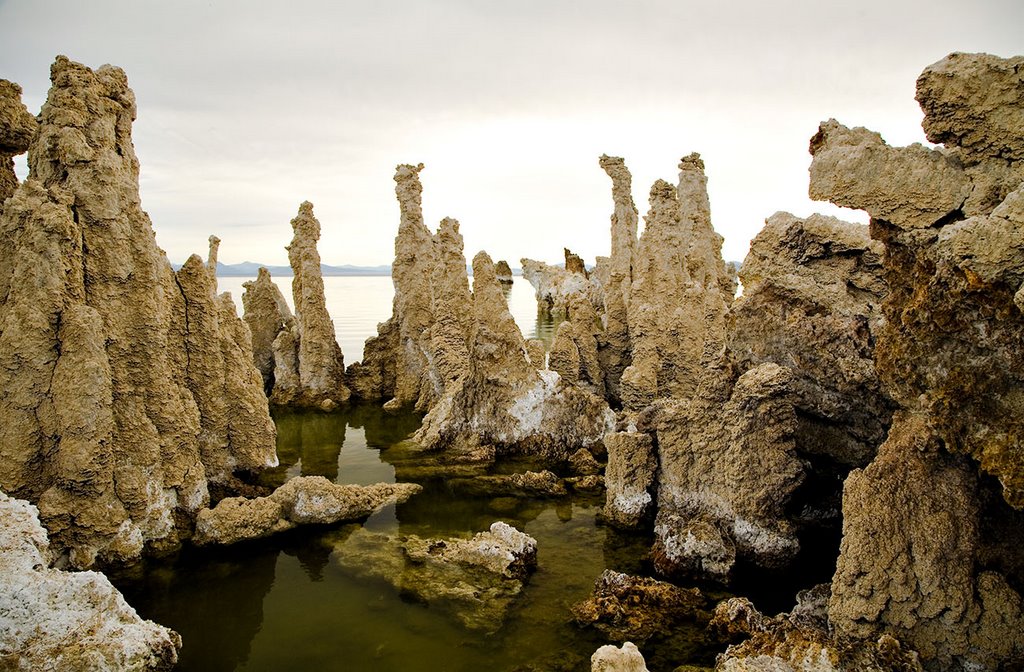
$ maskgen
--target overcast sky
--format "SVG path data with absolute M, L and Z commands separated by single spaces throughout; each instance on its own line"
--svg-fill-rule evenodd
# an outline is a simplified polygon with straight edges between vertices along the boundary
M 807 200 L 808 141 L 824 118 L 876 129 L 893 145 L 924 141 L 913 86 L 921 69 L 952 51 L 983 51 L 1004 56 L 1024 54 L 1024 3 L 1020 0 L 899 0 L 694 2 L 663 0 L 592 0 L 280 1 L 0 0 L 0 76 L 22 84 L 26 105 L 35 113 L 46 98 L 50 62 L 60 53 L 93 68 L 108 62 L 125 68 L 139 105 L 133 140 L 142 166 L 141 191 L 160 244 L 174 262 L 205 249 L 211 232 L 222 238 L 221 261 L 285 263 L 290 221 L 302 200 L 311 200 L 324 230 L 319 251 L 327 264 L 390 264 L 398 218 L 392 177 L 396 163 L 423 163 L 424 212 L 432 229 L 445 215 L 460 219 L 468 258 L 481 249 L 515 264 L 523 256 L 557 262 L 565 245 L 592 261 L 609 250 L 610 181 L 596 162 L 601 153 L 624 156 L 634 176 L 634 198 L 643 215 L 650 186 L 657 177 L 675 182 L 679 157 L 698 151 L 706 162 L 714 228 L 725 237 L 724 258 L 741 260 L 766 217 L 781 209 L 805 216 L 816 210 L 863 222 L 864 215 Z

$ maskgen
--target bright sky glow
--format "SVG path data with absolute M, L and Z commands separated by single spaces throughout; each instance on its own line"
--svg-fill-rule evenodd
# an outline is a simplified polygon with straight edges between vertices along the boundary
M 480 0 L 337 2 L 0 0 L 0 77 L 21 83 L 29 109 L 36 112 L 46 98 L 49 65 L 59 52 L 94 68 L 108 62 L 125 68 L 140 106 L 133 137 L 142 166 L 142 197 L 160 243 L 174 262 L 205 249 L 209 233 L 222 238 L 221 261 L 285 264 L 290 222 L 302 200 L 312 200 L 324 231 L 319 251 L 327 264 L 390 264 L 398 218 L 392 178 L 396 163 L 423 163 L 424 211 L 432 228 L 446 215 L 460 219 L 468 259 L 481 249 L 516 266 L 521 256 L 557 262 L 565 245 L 590 261 L 609 250 L 610 181 L 596 164 L 600 153 L 624 156 L 634 176 L 634 199 L 643 215 L 650 185 L 657 177 L 675 182 L 679 157 L 698 150 L 706 161 L 714 227 L 725 236 L 724 258 L 741 260 L 765 218 L 782 209 L 804 216 L 816 211 L 864 222 L 863 214 L 809 201 L 807 193 L 808 141 L 825 118 L 878 130 L 892 145 L 923 141 L 913 82 L 924 67 L 953 51 L 984 51 L 1007 57 L 1024 53 L 1024 4 L 1018 0 L 865 0 L 841 3 L 795 0 L 700 3 L 676 0 L 522 0 L 515 2 Z

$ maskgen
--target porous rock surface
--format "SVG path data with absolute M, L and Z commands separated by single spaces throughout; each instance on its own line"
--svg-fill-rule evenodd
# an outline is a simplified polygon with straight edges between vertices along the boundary
M 654 488 L 658 465 L 651 434 L 639 432 L 617 432 L 605 435 L 604 444 L 608 453 L 608 461 L 605 471 L 606 500 L 603 511 L 604 518 L 614 526 L 628 529 L 639 528 L 652 517 L 655 507 Z
M 0 492 L 0 603 L 0 667 L 6 670 L 31 672 L 69 670 L 86 672 L 168 670 L 175 666 L 182 643 L 176 632 L 152 622 L 141 619 L 103 575 L 94 571 L 66 572 L 51 568 L 51 557 L 46 530 L 40 525 L 37 508 L 23 500 L 14 499 Z
M 19 184 L 14 169 L 13 157 L 26 152 L 37 127 L 36 121 L 21 101 L 22 90 L 18 84 L 0 78 L 0 212 L 2 212 L 4 201 L 13 194 Z
M 861 637 L 892 633 L 920 652 L 926 668 L 986 670 L 1020 667 L 1022 652 L 1020 544 L 998 563 L 985 554 L 993 528 L 1020 539 L 1009 507 L 1024 507 L 1024 447 L 1019 440 L 1024 428 L 1024 362 L 1019 354 L 1024 335 L 1024 315 L 1015 299 L 1024 277 L 1019 240 L 1023 216 L 1021 144 L 1024 133 L 1024 82 L 1019 75 L 1020 58 L 1004 59 L 986 55 L 954 54 L 927 68 L 917 83 L 928 138 L 947 143 L 946 148 L 888 148 L 876 134 L 826 121 L 812 140 L 811 193 L 845 206 L 863 208 L 872 216 L 871 236 L 885 245 L 884 266 L 890 291 L 883 305 L 886 320 L 877 338 L 876 363 L 880 378 L 901 408 L 876 459 L 865 470 L 852 472 L 844 493 L 843 540 L 828 613 L 837 631 Z M 1003 501 L 983 496 L 991 479 L 999 479 Z
M 57 560 L 84 569 L 98 562 L 125 562 L 137 559 L 145 548 L 171 548 L 190 534 L 195 513 L 207 505 L 209 482 L 231 483 L 234 472 L 255 470 L 276 464 L 275 431 L 252 359 L 249 331 L 237 317 L 229 297 L 217 297 L 214 273 L 195 256 L 176 275 L 155 241 L 151 222 L 141 207 L 138 189 L 139 167 L 130 138 L 136 103 L 123 70 L 107 65 L 95 71 L 59 56 L 51 68 L 52 86 L 29 150 L 29 177 L 6 203 L 0 222 L 0 488 L 37 504 Z
M 287 328 L 294 319 L 291 311 L 282 293 L 265 267 L 259 267 L 256 280 L 245 282 L 242 298 L 244 313 L 243 318 L 249 327 L 252 338 L 254 364 L 260 372 L 264 382 L 264 388 L 269 395 L 274 387 L 275 377 L 274 342 L 280 332 Z
M 351 393 L 346 385 L 343 354 L 337 342 L 333 323 L 326 307 L 320 259 L 316 244 L 320 236 L 320 224 L 314 215 L 312 203 L 305 201 L 300 206 L 298 214 L 291 222 L 294 234 L 291 244 L 287 248 L 293 274 L 292 291 L 295 315 L 278 334 L 273 343 L 274 367 L 274 386 L 270 398 L 274 405 L 318 407 L 329 411 L 348 401 Z
M 823 604 L 827 601 L 827 592 L 817 588 L 798 594 L 798 603 L 792 612 L 774 617 L 763 616 L 746 598 L 731 598 L 717 604 L 709 626 L 729 638 L 745 637 L 745 641 L 730 646 L 716 658 L 715 672 L 923 672 L 917 653 L 886 634 L 874 641 L 851 639 L 830 633 Z
M 233 497 L 222 499 L 214 508 L 201 510 L 197 517 L 194 542 L 201 545 L 214 544 L 230 544 L 245 540 L 262 538 L 305 524 L 325 525 L 363 519 L 385 506 L 404 502 L 422 490 L 420 485 L 405 483 L 388 484 L 382 483 L 367 486 L 336 484 L 321 476 L 305 476 L 291 479 L 268 496 L 250 499 Z
M 572 607 L 573 617 L 579 625 L 594 627 L 609 639 L 617 641 L 630 640 L 642 644 L 653 637 L 668 637 L 683 622 L 707 622 L 709 601 L 697 588 L 684 589 L 672 584 L 645 577 L 633 576 L 606 569 L 595 582 L 593 593 L 588 599 Z
M 651 188 L 646 226 L 631 256 L 632 280 L 626 312 L 631 348 L 631 362 L 618 381 L 622 405 L 628 409 L 642 409 L 657 399 L 671 397 L 687 400 L 696 390 L 701 371 L 715 360 L 724 344 L 725 315 L 735 292 L 735 283 L 726 270 L 720 252 L 723 238 L 712 229 L 703 163 L 697 153 L 681 159 L 678 186 L 659 180 Z M 613 240 L 619 232 L 616 227 L 629 229 L 628 206 L 617 203 L 613 222 Z M 613 195 L 622 190 L 613 177 Z M 616 265 L 613 242 L 613 270 Z
M 794 374 L 793 389 L 798 413 L 797 448 L 803 454 L 826 456 L 846 466 L 866 466 L 885 437 L 894 404 L 883 390 L 874 366 L 874 343 L 884 320 L 880 306 L 888 291 L 882 273 L 882 244 L 869 238 L 867 227 L 816 214 L 804 219 L 782 212 L 772 215 L 752 242 L 740 274 L 745 290 L 729 310 L 727 340 L 729 355 L 741 371 L 769 361 L 790 368 Z
M 521 259 L 523 278 L 529 282 L 534 288 L 539 308 L 546 310 L 552 315 L 566 315 L 571 299 L 580 298 L 599 302 L 596 307 L 600 307 L 600 288 L 593 286 L 581 258 L 565 247 L 564 251 L 565 267 L 557 266 L 526 258 Z
M 496 264 L 496 275 L 499 282 L 503 285 L 511 285 L 513 282 L 513 276 L 512 271 L 506 260 L 499 260 Z
M 648 672 L 645 660 L 636 645 L 627 641 L 620 648 L 613 645 L 605 645 L 596 650 L 591 659 L 591 672 Z
M 488 531 L 479 533 L 468 539 L 425 539 L 415 535 L 389 536 L 360 529 L 336 547 L 333 556 L 340 565 L 358 576 L 384 579 L 402 593 L 449 613 L 470 630 L 493 633 L 501 627 L 508 609 L 521 592 L 526 578 L 536 567 L 537 541 L 503 522 L 494 522 Z
M 692 401 L 671 401 L 655 407 L 647 421 L 656 431 L 660 467 L 653 555 L 656 569 L 666 576 L 694 576 L 727 580 L 738 555 L 767 567 L 780 566 L 791 560 L 800 548 L 795 529 L 785 516 L 785 505 L 805 477 L 805 463 L 796 455 L 794 433 L 798 425 L 792 399 L 793 375 L 789 369 L 767 361 L 738 376 L 730 367 L 708 370 Z

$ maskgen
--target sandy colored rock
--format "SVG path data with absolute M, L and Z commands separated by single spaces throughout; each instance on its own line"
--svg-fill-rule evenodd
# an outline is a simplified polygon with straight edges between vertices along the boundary
M 660 470 L 655 531 L 654 564 L 666 576 L 696 576 L 723 580 L 728 577 L 737 556 L 746 557 L 763 566 L 780 566 L 792 559 L 800 548 L 794 529 L 785 514 L 786 504 L 805 477 L 805 464 L 796 456 L 794 435 L 797 425 L 792 399 L 793 373 L 773 363 L 764 363 L 734 379 L 730 370 L 709 370 L 692 402 L 672 402 L 657 410 L 652 423 L 656 427 Z
M 632 177 L 622 158 L 602 155 L 599 160 L 599 164 L 612 180 L 612 192 L 614 208 L 611 218 L 611 252 L 607 264 L 607 279 L 603 281 L 605 300 L 604 322 L 605 326 L 600 353 L 601 363 L 605 376 L 605 386 L 609 398 L 618 403 L 620 398 L 619 383 L 623 372 L 631 362 L 631 347 L 629 336 L 627 311 L 633 280 L 633 257 L 637 243 L 638 212 L 632 197 Z
M 348 401 L 350 392 L 345 383 L 345 371 L 343 355 L 337 342 L 332 319 L 326 309 L 320 258 L 317 248 L 320 232 L 320 224 L 313 213 L 313 205 L 308 201 L 301 203 L 298 214 L 291 222 L 294 234 L 291 244 L 287 248 L 293 275 L 292 290 L 295 318 L 280 333 L 291 332 L 286 336 L 277 335 L 273 344 L 274 354 L 274 388 L 270 398 L 275 405 L 320 407 L 328 411 Z
M 727 273 L 720 254 L 722 239 L 711 226 L 703 162 L 696 153 L 681 159 L 678 187 L 659 180 L 652 186 L 646 226 L 632 257 L 632 283 L 627 312 L 633 362 L 623 372 L 620 382 L 620 395 L 625 408 L 641 409 L 660 397 L 689 398 L 696 389 L 701 371 L 716 360 L 724 344 L 726 310 L 732 301 L 735 285 Z
M 254 364 L 261 374 L 268 395 L 273 388 L 275 380 L 275 364 L 273 344 L 278 335 L 293 319 L 291 311 L 282 293 L 265 267 L 260 267 L 256 280 L 243 283 L 244 291 L 242 298 L 244 312 L 243 317 L 250 330 L 252 338 Z
M 0 668 L 27 672 L 67 670 L 94 672 L 113 670 L 170 670 L 176 665 L 182 641 L 176 632 L 140 617 L 103 575 L 96 572 L 65 572 L 52 568 L 47 533 L 39 523 L 38 510 L 26 501 L 14 499 L 0 492 L 0 570 L 4 578 L 0 585 Z
M 672 584 L 645 577 L 633 576 L 606 569 L 595 582 L 593 593 L 588 599 L 572 607 L 572 614 L 578 625 L 596 628 L 607 639 L 617 641 L 630 640 L 642 644 L 652 638 L 668 638 L 682 623 L 708 621 L 710 602 L 697 588 L 683 589 Z
M 635 644 L 626 641 L 620 648 L 613 645 L 606 645 L 599 648 L 591 657 L 591 672 L 647 672 L 646 662 Z
M 513 276 L 512 271 L 506 260 L 499 260 L 496 264 L 496 274 L 498 281 L 504 285 L 511 285 L 513 282 Z
M 860 162 L 834 164 L 830 151 L 849 152 L 848 141 L 818 135 L 812 143 L 812 192 L 826 194 L 837 203 L 862 205 L 872 214 L 871 235 L 885 245 L 884 266 L 890 291 L 882 307 L 886 319 L 876 341 L 876 369 L 899 407 L 885 444 L 869 467 L 852 473 L 844 489 L 842 544 L 828 612 L 837 630 L 862 638 L 888 633 L 917 648 L 927 669 L 1008 669 L 1022 665 L 1020 584 L 1024 556 L 1016 539 L 1020 513 L 1009 508 L 1024 506 L 1024 449 L 1019 439 L 1022 433 L 1024 372 L 1018 350 L 1024 335 L 1024 320 L 1014 300 L 1022 273 L 1019 235 L 1021 166 L 1012 149 L 1021 98 L 996 111 L 990 102 L 1007 93 L 1006 73 L 1019 59 L 1005 61 L 986 56 L 953 55 L 926 71 L 917 88 L 929 135 L 950 142 L 940 150 L 880 149 L 871 162 L 893 160 L 898 170 L 867 174 Z M 887 218 L 860 196 L 883 187 L 888 209 L 900 215 Z M 979 470 L 998 478 L 1002 499 L 992 493 L 994 480 L 977 474 Z
M 818 200 L 830 200 L 838 205 L 867 211 L 872 217 L 909 229 L 930 227 L 957 211 L 963 206 L 971 191 L 970 180 L 956 161 L 941 151 L 929 149 L 919 144 L 901 148 L 889 147 L 879 134 L 860 127 L 849 129 L 833 119 L 822 123 L 817 134 L 811 140 L 811 154 L 815 157 L 810 169 L 810 198 Z
M 1000 574 L 992 571 L 977 573 L 980 504 L 975 472 L 963 458 L 945 454 L 923 418 L 902 412 L 895 417 L 889 437 L 869 467 L 852 473 L 845 484 L 843 538 L 829 606 L 829 618 L 839 632 L 858 638 L 875 638 L 885 632 L 917 649 L 928 664 L 938 669 L 995 669 L 1009 660 L 1024 661 L 1024 615 L 1021 610 L 1021 599 Z
M 210 479 L 231 479 L 231 471 L 276 465 L 274 430 L 252 361 L 248 332 L 228 302 L 215 296 L 215 280 L 197 256 L 178 277 L 155 242 L 153 228 L 138 199 L 138 166 L 130 136 L 136 105 L 123 70 L 108 65 L 94 71 L 59 56 L 51 69 L 52 86 L 29 151 L 30 176 L 7 203 L 0 220 L 0 352 L 0 485 L 13 495 L 36 502 L 56 557 L 77 567 L 135 560 L 147 546 L 158 550 L 175 546 L 190 533 L 194 514 L 207 505 Z
M 570 470 L 574 475 L 581 476 L 595 475 L 599 473 L 601 468 L 599 464 L 589 449 L 581 448 L 570 456 L 568 463 Z
M 563 480 L 551 471 L 543 470 L 541 471 L 528 471 L 511 474 L 477 475 L 470 478 L 451 478 L 447 481 L 450 488 L 454 491 L 464 495 L 493 497 L 498 496 L 528 498 L 562 497 L 568 494 Z
M 523 589 L 523 581 L 536 567 L 536 540 L 502 522 L 496 522 L 486 531 L 467 539 L 426 539 L 413 535 L 397 537 L 373 533 L 361 529 L 336 547 L 332 556 L 342 567 L 358 576 L 384 579 L 399 591 L 443 612 L 449 613 L 468 629 L 490 633 L 499 630 L 509 609 Z
M 606 435 L 604 442 L 608 452 L 608 462 L 605 473 L 606 497 L 603 515 L 613 525 L 627 529 L 640 527 L 652 517 L 655 507 L 653 490 L 657 467 L 657 462 L 652 438 L 649 434 L 637 432 L 618 432 Z
M 812 615 L 803 601 L 809 595 L 818 598 L 815 590 L 798 593 L 798 604 L 791 613 L 770 617 L 764 616 L 745 598 L 731 598 L 716 605 L 710 627 L 733 638 L 740 637 L 746 640 L 732 645 L 716 659 L 715 672 L 923 672 L 917 653 L 886 634 L 874 641 L 851 639 L 834 635 L 829 630 L 823 609 Z
M 214 508 L 201 510 L 197 517 L 194 542 L 200 545 L 236 543 L 240 541 L 262 538 L 305 524 L 327 525 L 362 519 L 388 505 L 404 502 L 422 490 L 421 486 L 407 483 L 388 484 L 383 483 L 367 486 L 336 484 L 321 476 L 306 476 L 291 479 L 268 496 L 249 499 L 238 497 L 224 498 Z
M 526 344 L 528 358 L 532 365 L 538 369 L 543 369 L 547 368 L 547 353 L 544 341 L 540 339 L 527 339 Z
M 24 153 L 28 148 L 37 127 L 36 121 L 21 101 L 22 91 L 20 85 L 0 78 L 0 213 L 3 209 L 3 202 L 15 192 L 18 182 L 14 169 L 13 157 Z
M 564 250 L 565 262 L 564 266 L 557 266 L 526 258 L 521 259 L 522 275 L 534 288 L 539 308 L 543 309 L 556 316 L 566 315 L 570 302 L 574 297 L 600 302 L 602 293 L 590 282 L 582 259 L 566 248 Z
M 869 238 L 867 227 L 816 214 L 803 219 L 781 212 L 771 216 L 753 241 L 740 273 L 745 291 L 730 308 L 727 340 L 730 357 L 742 371 L 769 361 L 793 370 L 795 401 L 798 411 L 797 449 L 801 454 L 825 456 L 847 466 L 866 466 L 885 437 L 894 404 L 883 390 L 874 366 L 874 343 L 884 321 L 881 306 L 888 290 L 882 272 L 882 244 Z
M 574 386 L 563 383 L 554 371 L 537 371 L 527 358 L 525 342 L 507 307 L 489 257 L 481 252 L 473 261 L 472 329 L 468 339 L 469 365 L 460 376 L 446 384 L 443 395 L 431 409 L 414 438 L 426 447 L 464 452 L 482 445 L 493 445 L 504 452 L 527 451 L 565 458 L 571 451 L 598 441 L 614 423 L 614 415 L 602 399 Z
M 1006 59 L 987 54 L 954 53 L 926 68 L 918 78 L 916 97 L 924 113 L 923 128 L 929 142 L 958 147 L 969 164 L 990 158 L 1012 161 L 1024 161 L 1024 82 L 1020 74 L 1024 66 L 1024 56 Z

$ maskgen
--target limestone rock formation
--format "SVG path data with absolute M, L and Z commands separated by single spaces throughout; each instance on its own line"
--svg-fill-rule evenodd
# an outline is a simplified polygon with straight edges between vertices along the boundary
M 0 212 L 2 212 L 4 201 L 13 194 L 19 184 L 14 169 L 13 157 L 26 152 L 37 127 L 36 121 L 21 101 L 22 90 L 18 84 L 0 78 Z
M 47 533 L 40 524 L 36 507 L 0 493 L 0 570 L 4 579 L 0 583 L 0 667 L 6 670 L 23 671 L 79 670 L 85 672 L 115 670 L 171 670 L 177 662 L 182 639 L 176 632 L 152 622 L 141 619 L 103 574 L 95 572 L 65 572 L 52 568 Z
M 1020 58 L 1005 60 L 986 55 L 954 54 L 927 68 L 919 79 L 917 97 L 925 113 L 924 127 L 930 139 L 947 142 L 945 149 L 889 148 L 876 134 L 826 121 L 812 140 L 811 192 L 839 204 L 866 209 L 872 217 L 870 234 L 885 245 L 884 266 L 890 291 L 883 305 L 886 320 L 877 338 L 876 365 L 881 379 L 902 410 L 896 414 L 887 440 L 870 466 L 851 474 L 844 493 L 843 542 L 828 609 L 837 630 L 866 638 L 890 632 L 919 650 L 928 669 L 1003 669 L 1022 665 L 1021 585 L 1024 577 L 1017 509 L 1024 507 L 1024 362 L 1019 355 L 1024 335 L 1024 317 L 1015 299 L 1024 277 L 1024 262 L 1020 254 L 1024 169 L 1019 153 L 1024 132 L 1024 84 L 1018 74 Z M 1003 498 L 987 495 L 997 478 Z
M 320 224 L 313 213 L 313 205 L 307 201 L 301 204 L 297 215 L 291 222 L 295 234 L 288 248 L 289 260 L 293 272 L 292 291 L 295 314 L 293 319 L 278 335 L 273 343 L 274 359 L 274 386 L 270 401 L 276 405 L 309 406 L 330 410 L 348 401 L 350 392 L 345 383 L 345 370 L 342 352 L 337 342 L 333 323 L 326 309 L 320 259 L 316 244 L 320 236 Z
M 492 445 L 503 451 L 530 451 L 565 458 L 576 449 L 597 442 L 614 425 L 614 415 L 602 399 L 577 387 L 563 383 L 554 371 L 537 371 L 527 358 L 525 342 L 508 309 L 494 274 L 493 264 L 486 253 L 480 253 L 473 260 L 472 328 L 469 333 L 467 365 L 459 375 L 446 381 L 443 394 L 427 415 L 415 439 L 426 447 L 466 452 L 482 445 Z
M 772 216 L 754 240 L 740 273 L 745 291 L 729 310 L 727 340 L 730 356 L 741 371 L 769 361 L 791 368 L 794 374 L 794 391 L 798 412 L 797 448 L 801 454 L 825 456 L 847 466 L 866 466 L 885 437 L 894 404 L 883 391 L 874 367 L 874 343 L 883 324 L 881 305 L 887 291 L 881 268 L 883 245 L 869 239 L 867 227 L 820 215 L 802 219 L 781 211 Z
M 611 570 L 605 570 L 595 582 L 593 594 L 586 600 L 572 607 L 573 618 L 581 625 L 594 627 L 609 639 L 617 641 L 630 640 L 642 644 L 653 637 L 668 637 L 684 622 L 708 622 L 710 602 L 697 588 L 683 589 L 672 584 L 645 577 L 632 576 Z
M 265 267 L 259 267 L 257 280 L 244 282 L 242 299 L 244 310 L 244 319 L 250 330 L 252 337 L 254 363 L 263 378 L 265 391 L 270 394 L 274 386 L 275 378 L 273 345 L 276 338 L 294 319 L 285 298 Z
M 608 453 L 608 462 L 605 473 L 606 497 L 603 515 L 613 526 L 630 529 L 639 527 L 653 515 L 655 501 L 652 492 L 657 471 L 657 461 L 651 435 L 638 432 L 618 432 L 607 435 L 603 441 Z
M 385 506 L 404 502 L 422 490 L 421 486 L 407 483 L 387 484 L 383 483 L 367 486 L 335 484 L 320 475 L 292 478 L 268 496 L 249 499 L 238 497 L 224 498 L 214 508 L 201 510 L 197 517 L 194 541 L 198 544 L 230 544 L 245 540 L 261 538 L 305 524 L 325 525 L 363 519 Z
M 538 261 L 525 258 L 521 259 L 523 278 L 529 282 L 534 288 L 539 308 L 546 310 L 553 315 L 565 315 L 573 298 L 585 298 L 599 308 L 602 302 L 602 291 L 590 281 L 585 266 L 581 258 L 566 248 L 564 252 L 565 263 L 564 267 L 551 265 Z
M 763 616 L 746 598 L 733 598 L 723 601 L 716 607 L 711 622 L 712 627 L 732 637 L 748 637 L 742 643 L 731 645 L 716 661 L 715 672 L 923 672 L 917 653 L 892 637 L 884 635 L 875 641 L 852 640 L 830 633 L 819 593 L 813 590 L 798 594 L 798 606 L 790 613 L 772 617 Z
M 646 218 L 646 227 L 632 255 L 632 279 L 627 312 L 632 361 L 620 378 L 620 395 L 625 408 L 640 409 L 659 398 L 672 397 L 686 399 L 695 391 L 701 371 L 715 361 L 724 345 L 725 315 L 735 292 L 735 284 L 726 270 L 720 254 L 722 239 L 711 226 L 703 163 L 696 153 L 681 159 L 679 182 L 677 188 L 659 179 L 650 191 L 650 210 Z
M 138 199 L 138 164 L 129 134 L 137 108 L 123 71 L 109 65 L 93 70 L 59 56 L 51 69 L 52 86 L 29 151 L 30 176 L 7 202 L 0 219 L 0 472 L 0 488 L 36 503 L 58 560 L 84 569 L 98 562 L 124 562 L 138 558 L 145 547 L 170 548 L 189 535 L 195 513 L 207 505 L 210 480 L 230 483 L 234 472 L 276 465 L 274 429 L 252 360 L 250 339 L 228 298 L 216 298 L 214 277 L 196 256 L 176 275 L 155 241 L 152 226 Z
M 505 260 L 499 260 L 496 264 L 496 274 L 498 281 L 504 286 L 513 284 L 513 276 L 511 268 Z
M 805 477 L 805 465 L 795 452 L 796 415 L 792 401 L 793 373 L 773 363 L 764 363 L 735 378 L 730 369 L 711 369 L 703 378 L 701 387 L 690 402 L 670 402 L 657 409 L 650 422 L 656 429 L 660 468 L 654 554 L 655 567 L 666 576 L 699 576 L 723 580 L 729 576 L 737 556 L 747 557 L 763 566 L 781 566 L 793 558 L 800 547 L 792 524 L 786 519 L 785 506 Z
M 600 271 L 607 267 L 607 278 L 601 280 L 604 287 L 604 329 L 600 351 L 601 366 L 605 376 L 605 385 L 608 397 L 618 405 L 620 399 L 619 382 L 624 370 L 632 361 L 627 312 L 630 300 L 633 278 L 633 259 L 637 244 L 638 212 L 632 197 L 632 177 L 622 158 L 602 155 L 599 160 L 599 166 L 611 177 L 614 208 L 611 218 L 611 253 L 606 264 L 597 264 Z
M 358 576 L 382 578 L 403 593 L 436 608 L 450 613 L 468 629 L 492 633 L 501 627 L 508 609 L 522 591 L 524 581 L 536 567 L 536 541 L 531 537 L 502 522 L 496 522 L 486 531 L 467 539 L 424 539 L 415 535 L 392 537 L 360 529 L 336 547 L 333 556 L 340 565 Z
M 648 672 L 645 660 L 636 645 L 631 642 L 625 642 L 620 648 L 613 645 L 606 645 L 599 648 L 591 657 L 591 672 Z

